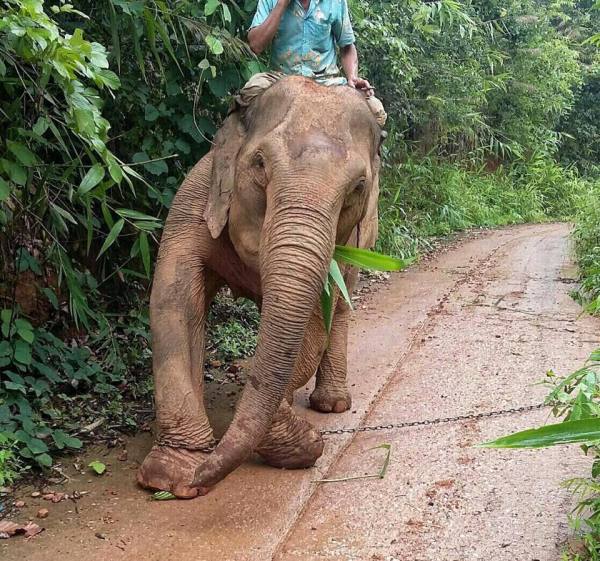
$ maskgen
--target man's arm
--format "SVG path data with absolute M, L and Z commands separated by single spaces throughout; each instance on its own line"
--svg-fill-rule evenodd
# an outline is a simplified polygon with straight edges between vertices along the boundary
M 354 44 L 350 44 L 340 48 L 340 58 L 343 70 L 344 73 L 350 86 L 363 91 L 364 91 L 368 98 L 373 95 L 374 91 L 370 84 L 366 79 L 358 78 L 358 54 Z
M 248 42 L 250 47 L 255 54 L 260 54 L 269 46 L 278 29 L 282 17 L 286 9 L 289 4 L 290 0 L 277 0 L 276 4 L 267 17 L 261 24 L 251 29 L 248 33 Z

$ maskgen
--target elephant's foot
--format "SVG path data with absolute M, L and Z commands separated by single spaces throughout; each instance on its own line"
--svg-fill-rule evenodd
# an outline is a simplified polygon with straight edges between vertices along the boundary
M 288 404 L 284 402 L 275 416 L 270 430 L 256 451 L 264 459 L 266 463 L 274 467 L 290 469 L 298 469 L 311 467 L 322 454 L 324 446 L 323 439 L 317 430 L 305 420 L 296 416 Z
M 193 480 L 196 468 L 208 457 L 208 453 L 164 446 L 154 445 L 139 469 L 137 475 L 137 481 L 144 488 L 155 490 L 169 491 L 174 494 L 177 498 L 186 499 L 194 498 L 199 495 L 205 494 L 207 490 L 190 487 Z
M 351 408 L 352 401 L 350 394 L 346 388 L 340 389 L 333 389 L 330 387 L 317 385 L 310 396 L 310 404 L 311 408 L 317 411 L 325 413 L 341 413 Z

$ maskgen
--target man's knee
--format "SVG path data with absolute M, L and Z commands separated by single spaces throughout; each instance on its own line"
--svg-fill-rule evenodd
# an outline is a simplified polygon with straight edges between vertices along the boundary
M 267 89 L 274 83 L 284 76 L 284 74 L 276 72 L 266 72 L 253 75 L 243 87 L 236 97 L 237 106 L 246 107 L 258 96 Z

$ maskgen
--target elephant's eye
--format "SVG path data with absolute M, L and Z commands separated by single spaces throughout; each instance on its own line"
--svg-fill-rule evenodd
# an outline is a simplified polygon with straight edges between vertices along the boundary
M 261 152 L 258 152 L 253 155 L 252 162 L 253 174 L 255 182 L 262 187 L 265 187 L 267 183 L 266 170 L 266 166 L 264 157 Z
M 357 183 L 355 186 L 355 190 L 357 193 L 361 193 L 365 191 L 367 184 L 367 183 L 365 178 L 361 178 Z

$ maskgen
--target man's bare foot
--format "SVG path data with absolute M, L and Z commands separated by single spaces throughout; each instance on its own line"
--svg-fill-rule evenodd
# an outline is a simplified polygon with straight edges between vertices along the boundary
M 207 489 L 191 487 L 196 468 L 208 457 L 208 453 L 164 446 L 154 445 L 139 469 L 137 475 L 137 481 L 143 488 L 172 492 L 177 498 L 186 499 L 195 498 L 196 496 L 206 494 Z

